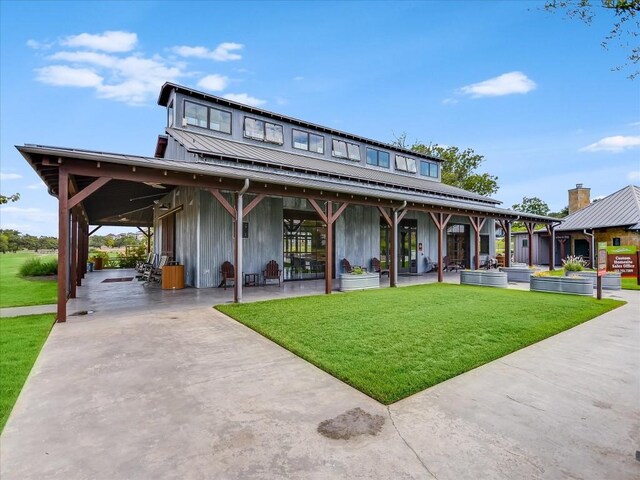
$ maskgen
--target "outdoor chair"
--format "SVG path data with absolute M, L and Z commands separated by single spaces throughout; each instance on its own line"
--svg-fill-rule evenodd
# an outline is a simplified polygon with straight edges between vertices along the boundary
M 374 257 L 371 259 L 372 271 L 378 273 L 379 275 L 380 276 L 385 275 L 389 276 L 389 271 L 388 269 L 384 269 L 384 271 L 381 267 L 381 262 L 378 258 Z
M 145 271 L 142 277 L 146 285 L 155 282 L 159 283 L 161 279 L 162 272 L 162 268 L 166 265 L 169 259 L 169 255 L 162 255 L 159 261 L 157 266 L 152 266 Z
M 151 268 L 155 265 L 157 258 L 157 254 L 153 253 L 149 253 L 146 260 L 136 262 L 136 270 L 140 273 L 142 274 L 147 270 Z
M 275 260 L 272 260 L 267 263 L 265 270 L 262 271 L 263 277 L 263 284 L 266 285 L 267 280 L 272 279 L 278 279 L 278 284 L 280 287 L 281 277 L 281 271 L 278 264 Z
M 343 258 L 341 262 L 341 265 L 344 273 L 350 273 L 354 270 L 353 269 L 349 261 L 345 258 Z
M 429 256 L 425 256 L 425 272 L 428 273 L 434 271 L 438 269 L 438 264 L 437 262 L 433 262 L 432 260 Z
M 498 264 L 497 260 L 493 259 L 491 256 L 487 255 L 485 259 L 481 262 L 479 268 L 483 268 L 488 270 L 492 268 L 497 268 L 497 264 Z
M 500 254 L 496 255 L 496 261 L 497 267 L 504 267 L 505 265 L 505 258 L 503 254 Z
M 451 271 L 453 270 L 458 271 L 461 267 L 461 265 L 456 261 L 449 258 L 449 256 L 444 256 L 443 261 L 444 270 Z
M 235 269 L 233 265 L 229 261 L 225 261 L 222 265 L 220 269 L 220 273 L 223 278 L 217 288 L 223 287 L 226 291 L 227 286 L 231 286 L 228 281 L 235 282 Z

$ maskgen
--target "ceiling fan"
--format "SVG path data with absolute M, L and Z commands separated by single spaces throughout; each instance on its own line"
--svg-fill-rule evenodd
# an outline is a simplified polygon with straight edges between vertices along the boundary
M 166 189 L 167 187 L 161 184 L 153 182 L 141 182 L 143 183 L 154 188 L 161 189 Z

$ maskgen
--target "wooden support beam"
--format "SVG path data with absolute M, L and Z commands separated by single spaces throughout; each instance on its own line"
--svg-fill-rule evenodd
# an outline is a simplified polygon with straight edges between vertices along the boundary
M 528 233 L 528 264 L 530 267 L 533 266 L 533 237 L 535 229 L 536 222 L 524 222 L 525 227 Z
M 78 256 L 78 216 L 76 208 L 72 208 L 70 212 L 71 216 L 71 230 L 70 255 L 70 263 L 69 274 L 70 272 L 69 294 L 70 298 L 76 298 L 77 278 Z
M 263 194 L 258 194 L 248 205 L 244 207 L 243 212 L 243 216 L 247 216 L 265 197 L 265 195 Z
M 505 237 L 505 267 L 511 267 L 511 229 L 512 223 L 507 220 L 504 221 Z
M 401 222 L 404 217 L 408 212 L 408 209 L 406 208 L 398 212 L 397 221 L 399 223 Z
M 391 226 L 392 221 L 389 215 L 384 207 L 378 206 L 378 209 L 388 225 Z
M 219 190 L 215 189 L 209 189 L 210 193 L 216 198 L 225 209 L 232 217 L 232 218 L 236 218 L 236 207 L 232 206 L 227 200 L 220 192 Z
M 553 272 L 555 265 L 555 226 L 552 224 L 546 224 L 545 227 L 549 236 L 549 270 Z
M 444 278 L 443 253 L 443 237 L 446 227 L 452 216 L 451 214 L 445 215 L 441 213 L 437 213 L 429 212 L 430 215 L 438 231 L 438 282 L 443 282 Z
M 102 225 L 99 225 L 92 230 L 88 232 L 88 236 L 90 236 L 92 235 L 102 227 Z
M 397 272 L 398 250 L 398 210 L 396 209 L 392 209 L 390 217 L 391 219 L 390 232 L 389 245 L 390 243 L 389 266 L 389 283 L 390 287 L 397 287 Z
M 111 178 L 103 177 L 99 177 L 94 181 L 86 187 L 78 192 L 69 199 L 68 208 L 72 208 L 92 194 L 111 180 Z
M 58 194 L 59 212 L 58 255 L 58 265 L 57 280 L 58 284 L 57 301 L 57 313 L 56 318 L 57 322 L 61 323 L 66 321 L 66 313 L 67 291 L 68 277 L 67 273 L 68 265 L 69 241 L 69 213 L 68 206 L 69 176 L 66 169 L 60 168 L 58 172 L 58 182 L 59 190 Z
M 325 294 L 331 294 L 332 290 L 333 262 L 333 223 L 331 220 L 333 217 L 333 202 L 328 201 L 326 205 L 326 219 L 330 219 L 326 223 L 326 252 L 325 275 Z
M 243 287 L 242 283 L 243 277 L 243 248 L 242 235 L 243 213 L 243 195 L 239 193 L 235 193 L 235 200 L 236 206 L 234 210 L 235 212 L 235 219 L 234 226 L 235 230 L 234 247 L 234 263 L 235 267 L 234 290 L 234 302 L 238 303 L 242 301 L 242 291 Z
M 307 200 L 315 211 L 319 215 L 321 219 L 325 224 L 329 223 L 329 219 L 328 219 L 327 215 L 314 199 L 310 198 L 307 198 Z
M 480 232 L 485 223 L 486 219 L 482 217 L 476 216 L 468 216 L 475 235 L 475 269 L 478 270 L 480 265 Z
M 344 202 L 336 211 L 332 216 L 330 220 L 332 224 L 338 219 L 345 209 L 349 204 L 348 202 Z

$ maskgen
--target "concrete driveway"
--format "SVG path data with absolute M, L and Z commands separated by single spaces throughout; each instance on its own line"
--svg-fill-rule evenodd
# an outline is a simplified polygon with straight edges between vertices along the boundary
M 3 480 L 26 479 L 213 478 L 217 479 L 276 478 L 361 478 L 402 479 L 553 478 L 634 479 L 640 477 L 640 463 L 633 458 L 640 445 L 639 379 L 640 365 L 640 292 L 620 292 L 629 305 L 406 399 L 387 408 L 212 309 L 164 306 L 156 311 L 82 316 L 55 326 L 0 438 L 0 476 Z M 317 433 L 318 424 L 356 408 L 385 419 L 380 433 L 335 440 Z

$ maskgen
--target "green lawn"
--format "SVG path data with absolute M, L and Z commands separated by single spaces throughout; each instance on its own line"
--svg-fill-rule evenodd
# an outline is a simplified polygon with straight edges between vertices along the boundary
M 597 300 L 587 297 L 443 284 L 433 284 L 396 288 L 388 288 L 341 294 L 294 298 L 253 303 L 217 305 L 217 309 L 260 333 L 322 369 L 385 404 L 390 404 L 410 395 L 595 317 L 625 303 L 610 299 Z
M 640 290 L 640 285 L 637 284 L 637 279 L 635 278 L 623 278 L 621 279 L 622 283 L 622 289 L 629 290 Z
M 15 402 L 32 367 L 49 333 L 54 321 L 54 315 L 35 315 L 4 318 L 0 318 L 0 431 L 3 429 Z
M 36 255 L 33 253 L 21 253 L 10 253 L 0 254 L 0 307 L 8 307 L 34 305 L 51 304 L 56 303 L 57 297 L 57 283 L 52 280 L 37 280 L 25 279 L 17 275 L 20 267 L 26 260 Z M 53 258 L 49 256 L 46 258 Z

